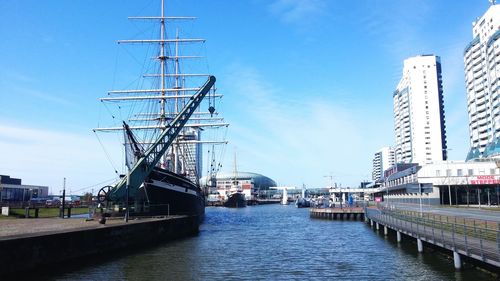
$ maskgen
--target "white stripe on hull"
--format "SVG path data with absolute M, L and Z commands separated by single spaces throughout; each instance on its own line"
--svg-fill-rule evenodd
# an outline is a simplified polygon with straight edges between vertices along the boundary
M 153 185 L 157 187 L 167 189 L 178 192 L 183 193 L 189 194 L 195 196 L 199 196 L 199 195 L 196 191 L 183 187 L 178 186 L 173 184 L 171 184 L 156 180 L 153 180 L 152 186 Z

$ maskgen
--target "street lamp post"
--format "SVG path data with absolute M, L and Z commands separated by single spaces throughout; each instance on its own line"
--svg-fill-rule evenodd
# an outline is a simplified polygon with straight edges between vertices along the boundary
M 64 219 L 65 215 L 64 216 L 65 209 L 65 205 L 66 189 L 66 178 L 64 178 L 63 181 L 63 186 L 62 201 L 62 205 L 61 210 L 60 217 Z
M 420 192 L 419 201 L 420 217 L 424 216 L 423 215 L 422 204 L 422 185 L 423 184 L 419 183 L 419 194 Z
M 452 197 L 450 183 L 451 170 L 450 169 L 450 174 L 448 174 L 449 168 L 448 151 L 452 150 L 451 149 L 445 148 L 446 149 L 442 149 L 446 154 L 446 168 L 447 166 L 446 172 L 446 176 L 448 187 L 449 201 L 449 205 L 452 206 Z
M 451 170 L 449 169 L 449 165 L 447 160 L 447 165 L 446 176 L 448 185 L 449 201 L 449 205 L 452 206 L 452 195 L 451 191 L 450 180 Z M 449 171 L 450 173 L 450 174 L 448 173 Z

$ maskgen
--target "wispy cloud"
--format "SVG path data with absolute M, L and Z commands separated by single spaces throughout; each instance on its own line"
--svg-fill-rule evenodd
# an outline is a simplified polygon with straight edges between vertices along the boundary
M 34 89 L 23 87 L 13 86 L 11 89 L 12 93 L 19 97 L 34 98 L 43 101 L 51 103 L 54 103 L 58 105 L 69 106 L 75 105 L 76 104 L 68 99 L 46 93 L 45 92 Z
M 283 22 L 292 24 L 296 24 L 302 26 L 309 24 L 314 21 L 314 18 L 322 15 L 327 5 L 327 0 L 277 0 L 272 3 L 269 6 L 270 11 L 274 14 L 279 16 Z
M 342 101 L 337 103 L 330 99 L 331 93 L 326 93 L 314 99 L 303 98 L 299 99 L 287 99 L 295 94 L 275 86 L 264 78 L 254 69 L 238 66 L 230 71 L 238 80 L 230 82 L 233 86 L 230 90 L 232 96 L 237 96 L 238 117 L 233 114 L 234 122 L 230 130 L 229 140 L 238 149 L 238 158 L 243 170 L 256 171 L 275 179 L 281 184 L 292 184 L 299 185 L 303 182 L 315 186 L 324 186 L 326 182 L 323 176 L 333 172 L 336 181 L 353 186 L 368 176 L 358 171 L 370 171 L 371 162 L 365 157 L 377 149 L 380 143 L 386 143 L 385 137 L 377 133 L 379 126 L 384 125 L 392 126 L 392 119 L 385 123 L 374 116 L 367 121 L 365 116 L 359 116 L 354 107 L 344 107 Z M 366 142 L 367 138 L 374 142 Z
M 76 190 L 113 177 L 113 172 L 98 142 L 91 134 L 83 135 L 70 134 L 63 132 L 25 126 L 18 126 L 4 120 L 0 120 L 0 153 L 2 161 L 0 161 L 0 173 L 22 178 L 23 183 L 37 185 L 48 185 L 54 192 L 58 192 L 62 184 L 62 178 L 67 177 L 69 189 Z
M 4 91 L 9 93 L 9 96 L 18 98 L 33 98 L 42 101 L 53 103 L 60 105 L 66 106 L 75 105 L 75 103 L 70 100 L 59 95 L 50 94 L 42 90 L 37 89 L 36 85 L 41 83 L 34 78 L 20 73 L 12 72 L 2 71 L 0 77 L 0 88 Z M 7 96 L 2 97 L 6 98 Z
M 371 35 L 374 39 L 380 41 L 383 46 L 397 58 L 401 58 L 415 55 L 415 49 L 423 46 L 426 40 L 422 37 L 423 33 L 422 29 L 425 24 L 427 19 L 431 13 L 432 6 L 424 1 L 408 2 L 391 2 L 387 3 L 387 1 L 382 4 L 373 4 L 373 1 L 368 1 L 370 7 L 369 12 L 361 20 L 361 25 L 367 33 Z

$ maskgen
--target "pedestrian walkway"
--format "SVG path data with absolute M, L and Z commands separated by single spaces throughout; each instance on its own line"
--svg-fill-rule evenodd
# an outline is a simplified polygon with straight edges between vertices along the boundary
M 483 220 L 474 218 L 468 218 L 466 212 L 460 212 L 458 216 L 453 216 L 448 212 L 444 215 L 438 214 L 429 209 L 424 212 L 415 211 L 411 208 L 403 209 L 393 207 L 371 208 L 366 208 L 366 218 L 385 227 L 397 231 L 400 238 L 400 233 L 416 238 L 420 250 L 422 241 L 453 251 L 458 256 L 455 256 L 455 266 L 457 267 L 456 259 L 458 259 L 460 265 L 460 255 L 466 256 L 493 266 L 500 269 L 500 224 L 496 221 Z M 477 217 L 476 213 L 473 217 Z

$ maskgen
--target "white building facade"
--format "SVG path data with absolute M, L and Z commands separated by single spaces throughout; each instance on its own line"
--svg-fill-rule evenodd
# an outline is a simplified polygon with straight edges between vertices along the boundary
M 378 151 L 374 154 L 373 165 L 372 178 L 375 182 L 380 181 L 382 180 L 383 176 L 383 172 L 388 169 L 395 164 L 395 160 L 394 149 L 390 147 L 383 147 Z
M 422 55 L 405 59 L 402 77 L 393 96 L 395 131 L 395 158 L 396 163 L 417 163 L 421 165 L 442 161 L 447 159 L 443 93 L 440 57 L 432 55 Z
M 496 205 L 500 204 L 500 162 L 490 161 L 475 161 L 471 162 L 457 161 L 448 161 L 420 166 L 417 165 L 398 171 L 387 178 L 380 188 L 380 192 L 391 202 L 406 203 L 419 203 L 419 199 L 424 199 L 428 204 L 455 205 L 477 204 L 482 205 Z
M 465 80 L 467 95 L 467 104 L 469 119 L 470 151 L 467 156 L 467 160 L 488 157 L 496 157 L 500 158 L 500 39 L 500 5 L 493 3 L 483 16 L 473 23 L 473 39 L 464 50 L 464 60 Z

